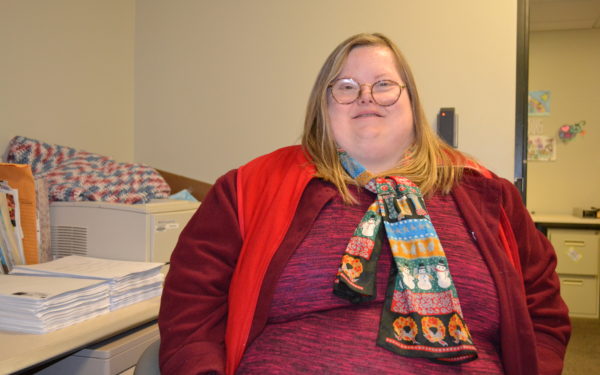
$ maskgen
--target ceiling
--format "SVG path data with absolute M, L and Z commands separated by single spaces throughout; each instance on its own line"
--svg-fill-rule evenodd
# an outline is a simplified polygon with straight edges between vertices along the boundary
M 600 28 L 600 0 L 529 0 L 529 26 L 531 31 L 567 30 Z

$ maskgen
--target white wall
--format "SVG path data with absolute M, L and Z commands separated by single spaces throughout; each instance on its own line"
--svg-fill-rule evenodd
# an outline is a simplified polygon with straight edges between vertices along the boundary
M 517 1 L 435 0 L 424 2 L 405 0 L 366 1 L 322 0 L 289 1 L 269 0 L 215 2 L 187 0 L 168 1 L 147 0 L 136 2 L 135 77 L 135 159 L 168 170 L 211 182 L 229 169 L 234 168 L 256 156 L 298 141 L 302 127 L 306 100 L 319 68 L 331 50 L 346 37 L 359 32 L 383 32 L 396 41 L 412 65 L 429 120 L 434 123 L 439 107 L 455 107 L 459 116 L 459 148 L 470 153 L 501 175 L 512 179 L 514 160 Z
M 575 207 L 587 208 L 591 206 L 600 207 L 600 29 L 584 30 L 537 32 L 530 34 L 530 50 L 529 87 L 530 91 L 543 90 L 551 90 L 550 115 L 542 118 L 545 135 L 557 138 L 557 160 L 550 162 L 533 161 L 528 163 L 527 178 L 527 205 L 529 210 L 539 213 L 571 214 Z M 577 123 L 586 120 L 585 135 L 579 135 L 567 144 L 558 139 L 558 130 L 561 125 Z
M 124 161 L 133 159 L 134 140 L 133 75 L 135 0 L 0 0 L 0 154 L 4 153 L 8 141 L 16 134 L 112 156 L 117 159 Z

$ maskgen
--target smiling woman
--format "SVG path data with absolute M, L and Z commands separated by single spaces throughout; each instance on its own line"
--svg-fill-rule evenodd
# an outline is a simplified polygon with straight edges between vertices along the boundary
M 425 119 L 412 73 L 397 47 L 382 34 L 358 34 L 340 43 L 326 60 L 316 80 L 308 103 L 302 145 L 279 149 L 225 174 L 217 181 L 184 231 L 172 256 L 158 319 L 161 332 L 160 363 L 164 374 L 361 373 L 400 374 L 478 373 L 493 374 L 560 374 L 570 330 L 566 307 L 559 294 L 554 251 L 543 235 L 537 231 L 514 186 L 490 172 L 436 137 Z

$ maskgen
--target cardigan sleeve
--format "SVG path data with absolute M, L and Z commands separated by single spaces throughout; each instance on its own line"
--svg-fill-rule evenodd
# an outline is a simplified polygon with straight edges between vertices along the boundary
M 224 340 L 226 324 L 228 291 L 230 281 L 242 243 L 238 222 L 235 182 L 237 172 L 233 170 L 221 177 L 215 184 L 182 232 L 171 257 L 170 266 L 165 282 L 158 321 L 160 330 L 161 340 L 159 360 L 162 373 L 171 375 L 184 374 L 224 374 L 225 360 Z
M 555 271 L 557 260 L 555 251 L 548 240 L 536 227 L 522 202 L 519 192 L 510 182 L 502 179 L 503 199 L 503 205 L 512 227 L 519 249 L 527 305 L 533 324 L 537 347 L 538 367 L 540 374 L 561 374 L 564 357 L 571 330 L 567 307 L 560 295 L 560 282 Z

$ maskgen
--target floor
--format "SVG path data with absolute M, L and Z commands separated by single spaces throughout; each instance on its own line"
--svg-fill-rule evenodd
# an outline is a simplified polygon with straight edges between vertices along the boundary
M 563 375 L 588 375 L 600 373 L 600 319 L 594 319 L 572 318 L 573 331 L 567 351 Z

